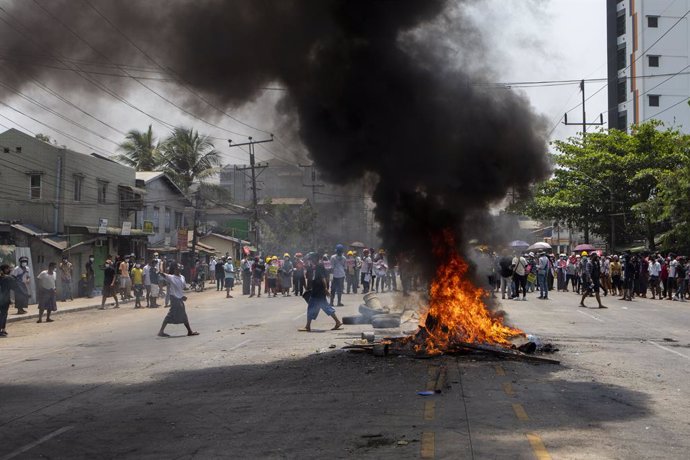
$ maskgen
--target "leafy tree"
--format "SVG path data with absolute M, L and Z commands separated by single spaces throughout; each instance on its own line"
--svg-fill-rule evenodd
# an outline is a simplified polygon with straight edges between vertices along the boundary
M 52 138 L 48 135 L 40 133 L 37 133 L 35 136 L 36 139 L 40 140 L 49 144 L 57 146 L 58 145 L 56 140 Z
M 208 179 L 219 173 L 219 168 L 221 164 L 220 153 L 214 147 L 208 136 L 201 136 L 196 130 L 179 127 L 161 144 L 162 158 L 162 165 L 165 171 L 183 192 L 187 193 L 193 183 L 204 183 Z
M 159 148 L 159 144 L 156 140 L 152 131 L 152 126 L 149 125 L 148 130 L 144 132 L 136 130 L 130 130 L 125 137 L 126 140 L 119 145 L 119 148 L 123 153 L 117 157 L 121 162 L 136 169 L 138 171 L 154 171 L 160 166 L 161 160 L 161 156 Z
M 670 228 L 670 217 L 673 212 L 668 205 L 668 197 L 679 192 L 670 188 L 677 185 L 673 180 L 679 168 L 687 166 L 687 138 L 676 130 L 663 128 L 661 122 L 653 121 L 632 128 L 631 134 L 617 130 L 589 134 L 584 142 L 582 138 L 571 138 L 566 141 L 557 141 L 553 144 L 557 152 L 553 155 L 554 171 L 552 178 L 538 185 L 531 200 L 520 204 L 524 212 L 535 217 L 553 220 L 584 229 L 586 242 L 590 232 L 606 237 L 610 246 L 613 238 L 619 244 L 643 237 L 652 250 L 656 247 L 656 235 Z

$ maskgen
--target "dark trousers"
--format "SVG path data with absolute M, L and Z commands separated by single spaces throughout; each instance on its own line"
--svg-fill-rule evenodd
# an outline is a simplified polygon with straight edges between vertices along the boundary
M 300 296 L 303 294 L 305 286 L 305 280 L 304 276 L 293 276 L 293 293 Z
M 515 297 L 519 297 L 520 293 L 520 288 L 522 288 L 522 294 L 525 298 L 526 294 L 527 275 L 518 275 L 516 272 L 513 276 L 514 288 Z
M 370 281 L 365 281 L 365 277 L 366 275 L 365 273 L 361 273 L 361 280 L 363 289 L 363 293 L 368 293 L 370 289 Z
M 216 274 L 216 279 L 217 291 L 222 291 L 224 288 L 224 284 L 225 278 L 224 274 Z
M 9 308 L 9 303 L 5 303 L 7 304 L 0 305 L 0 330 L 5 330 L 7 321 Z
M 355 294 L 357 293 L 357 286 L 356 279 L 354 274 L 349 274 L 346 276 L 347 284 L 347 294 L 350 294 L 351 292 Z
M 245 295 L 249 295 L 251 290 L 251 275 L 249 271 L 243 271 L 242 276 L 242 294 Z
M 345 278 L 344 277 L 340 278 L 333 278 L 331 285 L 331 293 L 330 302 L 332 306 L 337 293 L 338 304 L 342 304 L 342 298 L 344 282 Z

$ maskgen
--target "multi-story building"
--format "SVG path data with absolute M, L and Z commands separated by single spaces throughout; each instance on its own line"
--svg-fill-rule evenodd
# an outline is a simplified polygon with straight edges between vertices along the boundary
M 685 132 L 690 131 L 690 109 L 687 104 L 690 94 L 690 0 L 607 0 L 607 36 L 609 127 L 625 130 L 632 125 L 655 119 L 662 121 L 667 126 L 673 126 Z
M 89 255 L 95 255 L 97 265 L 102 264 L 107 254 L 143 254 L 146 246 L 146 235 L 134 225 L 135 212 L 141 209 L 144 191 L 136 187 L 135 170 L 97 154 L 84 154 L 48 143 L 14 129 L 0 133 L 0 180 L 3 189 L 0 195 L 0 221 L 6 222 L 4 240 L 13 241 L 21 254 L 31 254 L 31 265 L 35 272 L 45 269 L 50 261 L 59 262 L 62 255 L 68 255 L 75 268 L 75 288 Z M 96 286 L 102 278 L 102 271 L 96 271 Z
M 357 240 L 373 245 L 376 234 L 372 215 L 373 203 L 370 197 L 365 193 L 363 183 L 359 181 L 342 186 L 322 181 L 317 170 L 310 166 L 302 167 L 277 161 L 265 162 L 266 168 L 261 170 L 257 180 L 257 200 L 260 205 L 267 202 L 287 202 L 284 200 L 307 200 L 317 213 L 317 229 L 313 244 L 317 247 L 328 247 L 338 242 L 345 243 Z M 220 176 L 220 184 L 229 190 L 235 203 L 247 207 L 252 207 L 251 179 L 246 165 L 226 165 L 222 170 Z M 244 234 L 238 233 L 239 238 L 245 238 Z M 251 239 L 252 231 L 247 236 Z

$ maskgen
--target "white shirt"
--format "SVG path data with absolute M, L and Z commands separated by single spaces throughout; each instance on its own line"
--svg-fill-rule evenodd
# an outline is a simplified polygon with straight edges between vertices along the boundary
M 674 260 L 671 261 L 669 265 L 669 278 L 675 278 L 676 276 L 676 268 L 678 264 L 678 261 L 674 259 Z
M 527 262 L 525 258 L 523 257 L 514 257 L 512 261 L 512 263 L 515 267 L 515 273 L 520 276 L 524 276 L 526 271 Z
M 186 285 L 185 279 L 183 275 L 179 275 L 160 274 L 165 277 L 168 283 L 169 294 L 174 297 L 181 300 L 184 295 L 184 289 Z
M 346 257 L 341 255 L 333 255 L 330 260 L 333 271 L 333 278 L 344 278 L 346 274 L 345 269 Z
M 56 290 L 56 271 L 51 274 L 46 269 L 39 274 L 37 278 L 39 287 L 43 289 L 50 290 Z
M 648 271 L 650 275 L 650 276 L 654 276 L 658 277 L 660 273 L 661 269 L 661 264 L 657 261 L 656 261 L 649 264 Z
M 151 285 L 150 276 L 150 269 L 152 268 L 148 264 L 144 266 L 143 271 L 143 284 L 147 286 Z

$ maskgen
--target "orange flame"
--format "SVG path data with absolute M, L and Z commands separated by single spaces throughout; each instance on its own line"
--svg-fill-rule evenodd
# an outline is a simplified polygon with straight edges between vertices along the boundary
M 434 253 L 437 260 L 446 260 L 438 266 L 430 290 L 430 298 L 427 316 L 420 321 L 425 325 L 426 335 L 422 348 L 427 352 L 438 352 L 449 349 L 455 343 L 491 344 L 509 346 L 509 338 L 524 334 L 521 330 L 509 327 L 503 324 L 503 316 L 489 310 L 486 306 L 484 300 L 489 294 L 481 288 L 474 285 L 467 276 L 468 265 L 457 252 L 454 239 L 450 231 L 445 231 L 442 237 L 434 240 Z

